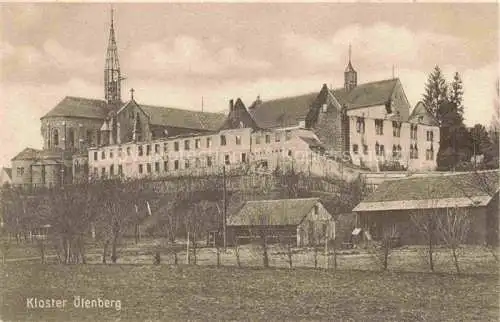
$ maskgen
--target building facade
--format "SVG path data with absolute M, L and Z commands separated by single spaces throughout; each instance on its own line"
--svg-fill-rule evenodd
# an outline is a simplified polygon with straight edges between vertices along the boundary
M 436 156 L 439 149 L 439 126 L 421 102 L 410 112 L 410 106 L 399 78 L 361 84 L 350 58 L 344 73 L 344 87 L 335 89 L 323 85 L 319 92 L 265 101 L 259 97 L 247 107 L 241 99 L 230 100 L 228 114 L 214 113 L 141 104 L 136 101 L 132 88 L 128 102 L 122 102 L 121 83 L 122 78 L 112 17 L 104 73 L 104 99 L 67 97 L 41 118 L 42 150 L 26 149 L 12 159 L 13 184 L 49 186 L 87 180 L 91 177 L 104 177 L 121 176 L 133 178 L 192 174 L 219 171 L 222 167 L 272 170 L 292 167 L 297 170 L 321 175 L 326 174 L 354 176 L 356 171 L 427 171 L 436 169 Z

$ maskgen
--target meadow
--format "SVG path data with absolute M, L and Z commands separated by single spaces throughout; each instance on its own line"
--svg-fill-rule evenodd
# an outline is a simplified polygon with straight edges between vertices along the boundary
M 161 320 L 172 321 L 189 320 L 310 320 L 403 321 L 499 321 L 498 297 L 499 291 L 498 274 L 466 275 L 346 270 L 336 272 L 309 268 L 286 269 L 282 268 L 248 268 L 183 265 L 142 265 L 138 264 L 92 265 L 79 265 L 41 264 L 30 262 L 4 264 L 0 267 L 1 321 L 126 321 Z M 114 308 L 74 308 L 72 303 L 74 295 L 91 299 L 98 298 L 121 301 L 120 311 Z M 27 301 L 29 297 L 68 299 L 66 308 L 36 309 L 27 307 Z

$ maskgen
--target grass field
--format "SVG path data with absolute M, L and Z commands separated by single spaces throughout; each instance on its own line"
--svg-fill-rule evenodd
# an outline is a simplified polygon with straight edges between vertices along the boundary
M 363 271 L 343 271 L 335 272 L 305 268 L 297 269 L 268 269 L 200 266 L 140 265 L 43 265 L 31 263 L 10 263 L 0 267 L 1 321 L 15 320 L 52 321 L 165 320 L 169 321 L 186 320 L 308 320 L 405 321 L 498 321 L 499 305 L 498 301 L 499 287 L 497 275 L 458 276 L 449 274 L 405 273 L 386 273 Z M 84 309 L 72 307 L 73 296 L 80 296 L 91 299 L 98 297 L 121 301 L 121 310 L 92 308 Z M 59 309 L 27 309 L 26 299 L 30 297 L 68 299 L 67 307 Z

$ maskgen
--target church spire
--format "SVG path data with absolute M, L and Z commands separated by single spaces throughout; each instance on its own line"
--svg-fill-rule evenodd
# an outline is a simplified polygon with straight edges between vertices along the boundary
M 120 83 L 122 79 L 121 77 L 120 68 L 117 50 L 114 27 L 114 11 L 112 7 L 111 12 L 111 19 L 109 39 L 108 44 L 106 56 L 106 60 L 104 73 L 105 93 L 105 98 L 108 104 L 114 103 L 121 102 L 121 94 Z
M 357 73 L 354 69 L 351 62 L 351 44 L 349 44 L 349 56 L 348 64 L 345 70 L 344 75 L 344 87 L 346 91 L 350 91 L 351 90 L 355 87 L 357 86 Z

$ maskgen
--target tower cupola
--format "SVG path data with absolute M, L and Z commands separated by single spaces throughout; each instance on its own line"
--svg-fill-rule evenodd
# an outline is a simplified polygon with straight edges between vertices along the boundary
M 349 61 L 344 73 L 344 88 L 346 91 L 350 91 L 355 87 L 357 86 L 357 73 L 353 67 L 351 61 L 351 45 L 349 45 Z

